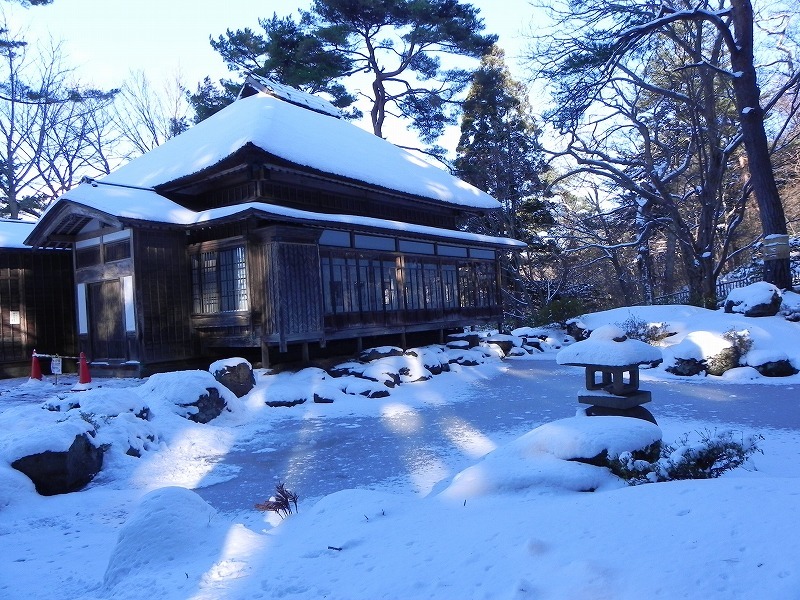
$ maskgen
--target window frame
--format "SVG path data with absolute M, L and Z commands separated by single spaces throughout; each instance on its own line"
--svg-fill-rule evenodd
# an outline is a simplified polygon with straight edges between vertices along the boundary
M 190 254 L 190 259 L 192 294 L 192 314 L 204 316 L 247 312 L 250 307 L 249 270 L 247 262 L 247 247 L 243 244 L 233 244 L 233 245 L 199 248 Z

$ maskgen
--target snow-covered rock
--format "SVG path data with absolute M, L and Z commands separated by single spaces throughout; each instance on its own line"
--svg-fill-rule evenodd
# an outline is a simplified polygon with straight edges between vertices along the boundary
M 695 331 L 690 333 L 679 343 L 669 347 L 664 353 L 667 357 L 666 364 L 666 370 L 671 373 L 682 376 L 692 376 L 703 372 L 713 375 L 722 375 L 725 371 L 739 366 L 739 356 L 738 351 L 731 340 L 718 333 L 707 331 Z
M 153 374 L 137 391 L 140 395 L 156 399 L 159 405 L 168 409 L 185 418 L 200 423 L 207 423 L 221 415 L 225 411 L 232 411 L 232 407 L 238 406 L 238 398 L 207 371 L 192 370 Z M 157 410 L 155 406 L 150 406 L 151 410 Z
M 252 366 L 245 358 L 236 358 L 222 359 L 211 364 L 208 370 L 213 375 L 216 380 L 240 398 L 250 392 L 255 385 L 255 378 Z
M 774 285 L 762 281 L 740 288 L 736 288 L 729 293 L 724 304 L 725 313 L 740 313 L 748 317 L 763 317 L 776 315 L 781 307 L 783 293 Z

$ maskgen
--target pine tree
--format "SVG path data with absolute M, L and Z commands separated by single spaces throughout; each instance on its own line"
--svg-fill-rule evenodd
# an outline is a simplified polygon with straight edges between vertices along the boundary
M 368 77 L 370 91 L 362 89 L 356 93 L 371 104 L 370 117 L 374 134 L 383 138 L 385 121 L 388 116 L 405 117 L 426 143 L 432 143 L 442 132 L 445 126 L 454 122 L 460 107 L 459 96 L 469 81 L 469 71 L 461 68 L 448 69 L 442 66 L 441 57 L 445 55 L 480 58 L 496 40 L 496 36 L 482 34 L 484 26 L 475 7 L 455 0 L 314 0 L 309 11 L 300 11 L 300 19 L 296 21 L 290 17 L 260 20 L 263 35 L 248 29 L 229 31 L 211 43 L 233 71 L 262 75 L 312 93 L 327 92 L 339 108 L 351 107 L 357 97 L 346 88 L 351 76 Z M 359 117 L 359 113 L 351 111 L 350 116 Z
M 490 216 L 488 222 L 467 224 L 468 228 L 481 232 L 521 239 L 529 244 L 529 250 L 523 255 L 515 253 L 504 258 L 502 265 L 506 287 L 506 317 L 519 320 L 529 319 L 536 303 L 532 299 L 536 294 L 529 275 L 532 271 L 525 262 L 531 259 L 533 250 L 543 248 L 536 232 L 554 221 L 541 197 L 542 185 L 540 177 L 546 168 L 538 139 L 539 131 L 528 101 L 526 87 L 512 78 L 504 60 L 504 52 L 496 45 L 482 59 L 480 68 L 473 74 L 468 94 L 463 106 L 461 133 L 454 165 L 459 177 L 492 195 L 502 203 L 500 214 Z

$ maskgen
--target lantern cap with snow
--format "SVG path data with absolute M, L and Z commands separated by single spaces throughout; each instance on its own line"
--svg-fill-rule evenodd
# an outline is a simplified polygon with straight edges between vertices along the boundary
M 605 325 L 594 330 L 588 339 L 576 343 L 561 350 L 556 357 L 558 364 L 586 367 L 586 392 L 578 396 L 579 402 L 590 405 L 623 410 L 631 409 L 651 400 L 650 391 L 639 390 L 639 364 L 659 364 L 663 359 L 660 350 L 639 340 L 629 339 L 622 328 L 615 325 Z

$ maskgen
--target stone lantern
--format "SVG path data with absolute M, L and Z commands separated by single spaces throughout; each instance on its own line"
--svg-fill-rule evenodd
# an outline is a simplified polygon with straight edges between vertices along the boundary
M 651 392 L 639 389 L 639 366 L 643 364 L 659 364 L 662 360 L 661 350 L 636 339 L 628 339 L 624 331 L 615 325 L 606 325 L 595 330 L 588 339 L 569 346 L 560 351 L 557 356 L 557 363 L 563 365 L 580 366 L 585 368 L 585 390 L 578 395 L 578 402 L 590 405 L 586 415 L 618 415 L 639 417 L 655 422 L 651 414 L 640 406 L 651 400 Z

